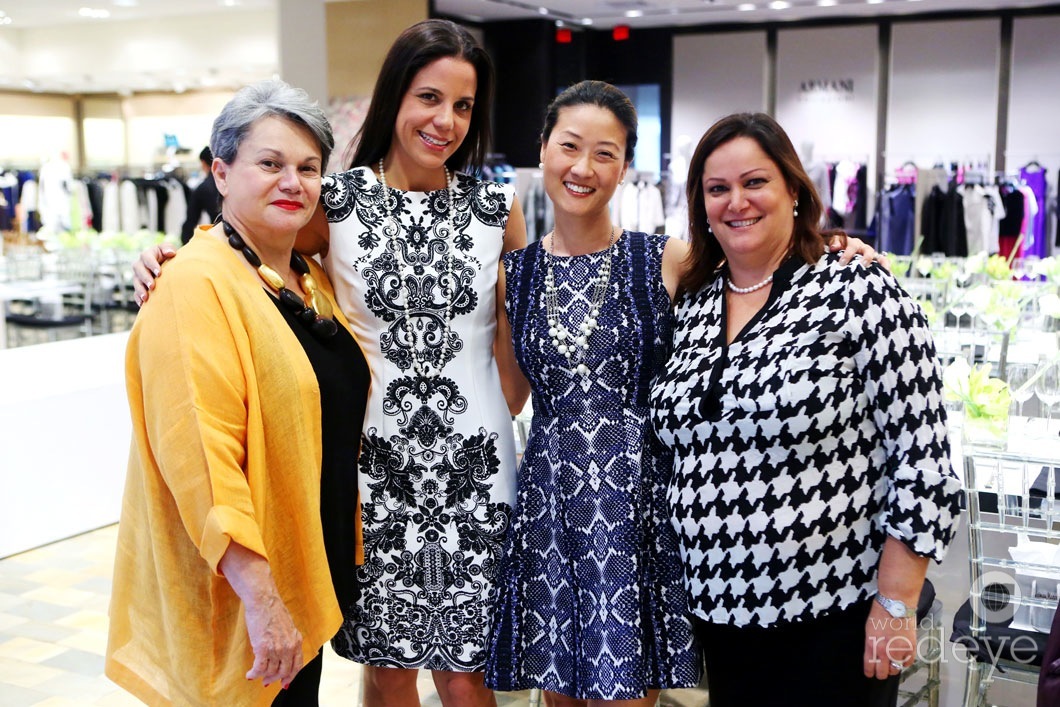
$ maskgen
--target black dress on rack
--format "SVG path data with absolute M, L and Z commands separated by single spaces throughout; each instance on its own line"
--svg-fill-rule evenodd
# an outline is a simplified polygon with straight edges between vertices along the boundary
M 921 221 L 921 232 L 923 236 L 920 252 L 925 254 L 940 253 L 949 256 L 968 256 L 967 232 L 964 217 L 963 198 L 959 191 L 952 186 L 944 191 L 936 184 L 926 198 L 922 208 Z

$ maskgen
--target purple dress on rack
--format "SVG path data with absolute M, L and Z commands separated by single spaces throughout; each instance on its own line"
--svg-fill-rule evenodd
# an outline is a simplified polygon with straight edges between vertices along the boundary
M 1045 230 L 1047 185 L 1045 169 L 1033 163 L 1022 168 L 1020 172 L 1021 178 L 1033 193 L 1038 206 L 1037 214 L 1033 217 L 1022 250 L 1024 256 L 1031 256 L 1046 257 L 1051 253 L 1046 240 Z

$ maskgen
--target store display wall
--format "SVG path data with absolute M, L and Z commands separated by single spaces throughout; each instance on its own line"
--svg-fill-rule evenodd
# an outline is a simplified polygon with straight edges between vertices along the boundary
M 805 161 L 837 162 L 849 160 L 868 165 L 871 174 L 875 169 L 878 80 L 877 30 L 875 26 L 850 26 L 846 27 L 785 30 L 777 33 L 776 118 L 783 125 Z

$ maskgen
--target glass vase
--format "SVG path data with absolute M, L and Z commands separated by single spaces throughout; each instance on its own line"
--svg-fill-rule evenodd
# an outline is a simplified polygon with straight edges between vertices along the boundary
M 966 414 L 962 427 L 962 442 L 966 445 L 999 449 L 1005 449 L 1008 441 L 1009 415 L 993 417 L 971 416 Z

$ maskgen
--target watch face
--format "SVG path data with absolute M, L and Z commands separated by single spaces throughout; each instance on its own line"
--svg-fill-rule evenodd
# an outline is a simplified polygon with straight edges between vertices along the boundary
M 889 598 L 877 594 L 877 601 L 893 618 L 906 618 L 915 614 L 902 601 Z

